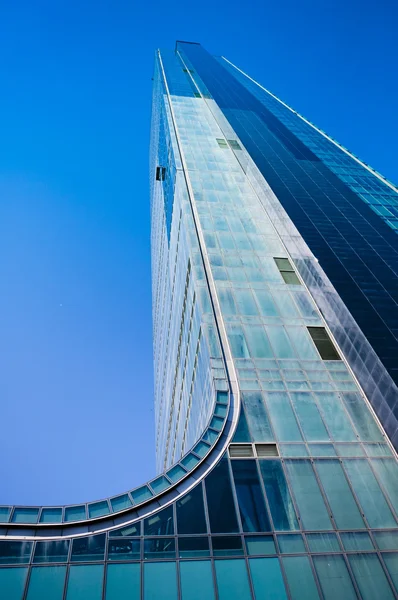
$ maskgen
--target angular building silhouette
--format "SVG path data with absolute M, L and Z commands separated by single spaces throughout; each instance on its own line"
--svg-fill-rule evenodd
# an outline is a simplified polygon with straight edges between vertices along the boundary
M 336 600 L 397 598 L 398 580 L 398 388 L 398 193 L 395 187 L 224 58 L 210 56 L 199 44 L 178 41 L 175 50 L 157 52 L 154 73 L 150 164 L 157 478 L 140 487 L 104 500 L 64 507 L 0 507 L 0 599 L 8 600 Z

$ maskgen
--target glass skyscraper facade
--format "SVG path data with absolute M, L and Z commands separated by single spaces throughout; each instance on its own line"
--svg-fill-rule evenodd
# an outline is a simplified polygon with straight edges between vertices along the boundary
M 398 590 L 397 341 L 398 194 L 396 188 L 222 57 L 211 57 L 200 45 L 179 41 L 174 50 L 157 51 L 154 70 L 150 162 L 154 352 L 157 478 L 115 497 L 77 505 L 57 507 L 0 506 L 0 598 L 7 600 L 275 600 L 394 599 Z

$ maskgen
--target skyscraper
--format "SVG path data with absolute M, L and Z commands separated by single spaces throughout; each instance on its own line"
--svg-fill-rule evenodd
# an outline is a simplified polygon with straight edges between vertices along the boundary
M 398 548 L 397 386 L 397 189 L 222 57 L 212 57 L 198 44 L 178 42 L 174 51 L 158 51 L 155 61 L 150 162 L 157 477 L 145 485 L 112 498 L 66 507 L 0 507 L 0 597 L 9 600 L 134 600 L 217 600 L 397 598 Z

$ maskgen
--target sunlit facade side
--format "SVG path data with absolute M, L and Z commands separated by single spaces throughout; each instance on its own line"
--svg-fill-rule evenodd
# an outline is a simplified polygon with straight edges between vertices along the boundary
M 372 408 L 371 398 L 358 376 L 359 354 L 348 352 L 353 338 L 367 344 L 383 376 L 392 379 L 311 250 L 311 245 L 264 174 L 259 156 L 249 151 L 248 122 L 255 118 L 246 95 L 247 109 L 226 106 L 223 90 L 240 97 L 229 78 L 235 67 L 207 54 L 198 44 L 178 43 L 175 50 L 158 51 L 155 58 L 150 163 L 156 432 L 158 477 L 146 484 L 112 498 L 68 507 L 0 507 L 0 598 L 11 600 L 276 600 L 394 599 L 398 597 L 398 470 L 396 451 Z M 260 121 L 250 134 L 272 163 L 274 147 L 255 135 L 263 126 Z M 290 138 L 285 149 L 297 159 L 296 139 Z M 267 139 L 277 138 L 275 126 Z

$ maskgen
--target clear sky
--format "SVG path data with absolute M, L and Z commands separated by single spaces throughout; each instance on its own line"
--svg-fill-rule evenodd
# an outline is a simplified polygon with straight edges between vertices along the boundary
M 173 47 L 176 39 L 201 42 L 211 53 L 224 55 L 375 168 L 397 183 L 398 6 L 395 0 L 300 0 L 249 0 L 153 1 L 17 0 L 2 3 L 0 26 L 0 417 L 0 503 L 69 503 L 95 499 L 133 488 L 155 474 L 149 226 L 148 152 L 153 55 L 156 47 Z

